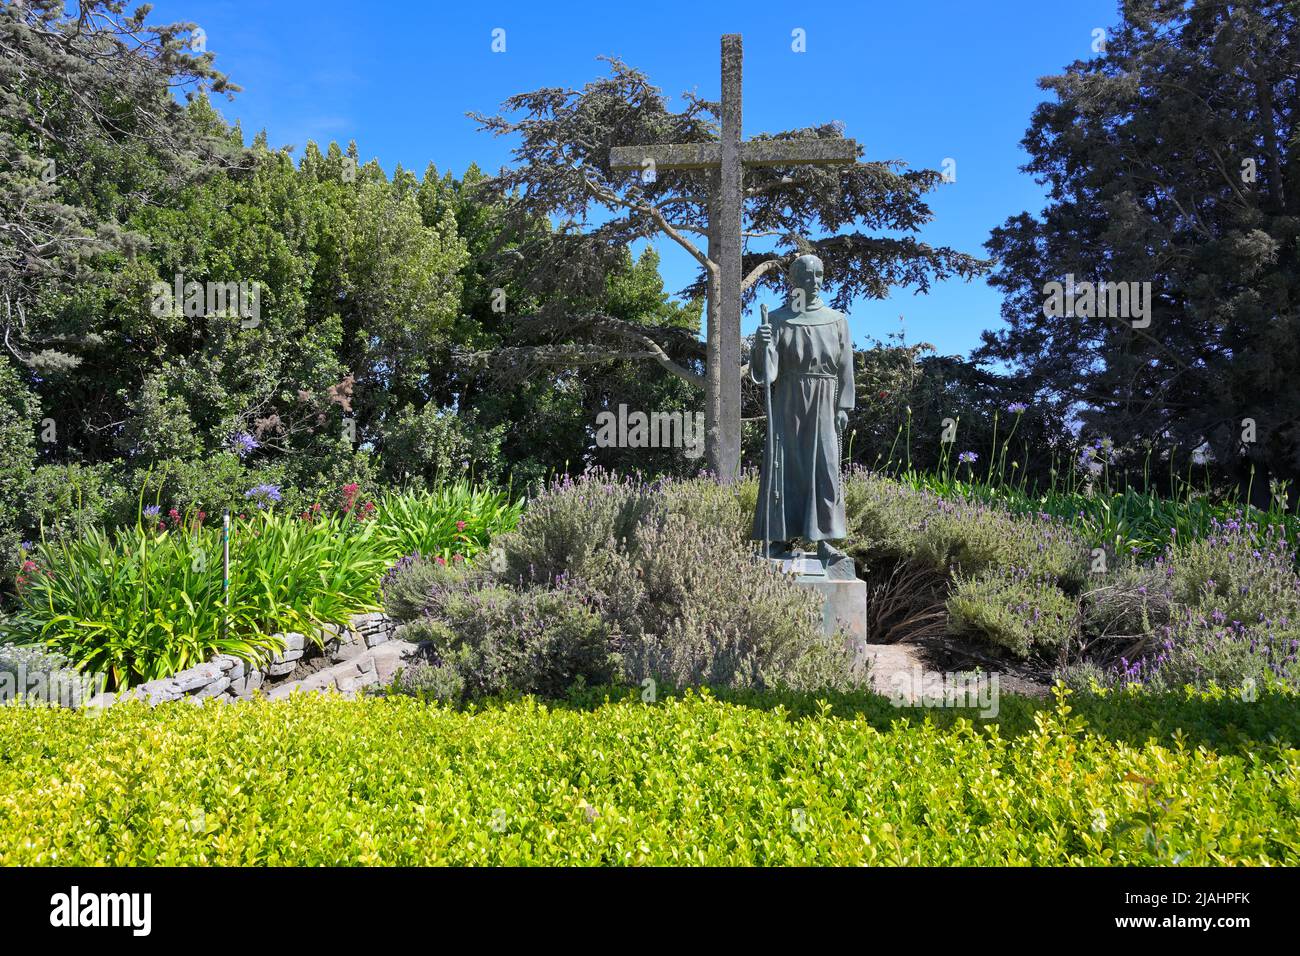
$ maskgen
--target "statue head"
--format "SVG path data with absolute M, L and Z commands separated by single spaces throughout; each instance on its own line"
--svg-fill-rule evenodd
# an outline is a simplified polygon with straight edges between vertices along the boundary
M 823 264 L 819 257 L 811 254 L 804 254 L 795 259 L 788 272 L 788 278 L 792 299 L 797 305 L 801 299 L 804 306 L 810 306 L 820 301 L 819 296 L 823 283 Z

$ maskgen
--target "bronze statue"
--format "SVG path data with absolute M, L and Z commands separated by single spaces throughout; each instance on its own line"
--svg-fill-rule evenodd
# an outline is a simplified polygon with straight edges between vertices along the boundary
M 765 321 L 756 334 L 750 375 L 755 382 L 770 390 L 767 440 L 752 538 L 768 543 L 767 557 L 784 556 L 794 538 L 817 543 L 818 556 L 827 567 L 845 557 L 828 542 L 846 537 L 844 498 L 840 467 L 842 434 L 855 401 L 852 340 L 846 316 L 822 303 L 823 264 L 817 256 L 804 255 L 795 260 L 789 271 L 790 294 L 786 305 L 771 314 L 771 325 Z

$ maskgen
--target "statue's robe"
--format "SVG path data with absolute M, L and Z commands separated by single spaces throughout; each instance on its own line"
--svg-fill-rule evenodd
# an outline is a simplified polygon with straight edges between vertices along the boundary
M 836 429 L 836 411 L 850 411 L 855 405 L 852 340 L 846 316 L 823 305 L 796 314 L 788 305 L 771 313 L 772 341 L 766 350 L 757 350 L 751 363 L 751 378 L 760 385 L 767 381 L 772 387 L 772 412 L 752 535 L 755 540 L 788 541 L 799 537 L 810 542 L 845 538 L 846 534 L 844 502 L 840 468 L 840 438 Z M 768 504 L 768 523 L 764 522 L 764 504 Z

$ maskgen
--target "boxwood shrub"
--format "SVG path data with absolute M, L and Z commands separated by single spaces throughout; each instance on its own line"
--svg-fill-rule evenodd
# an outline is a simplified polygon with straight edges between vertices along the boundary
M 1250 703 L 1221 695 L 1089 701 L 1076 713 L 1064 695 L 1044 705 L 1007 698 L 1001 723 L 979 723 L 957 712 L 895 711 L 879 697 L 741 693 L 732 702 L 690 693 L 647 703 L 636 692 L 589 706 L 547 706 L 530 699 L 460 710 L 400 696 L 355 700 L 310 696 L 238 706 L 126 705 L 98 714 L 44 707 L 0 706 L 0 865 L 418 865 L 422 864 L 753 865 L 1300 864 L 1300 753 L 1295 748 L 1296 696 L 1266 692 Z M 1275 738 L 1242 739 L 1251 728 Z

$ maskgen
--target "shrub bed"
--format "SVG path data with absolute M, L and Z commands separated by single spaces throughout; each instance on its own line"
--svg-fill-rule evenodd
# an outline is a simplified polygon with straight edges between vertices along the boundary
M 1156 689 L 1176 688 L 1188 683 L 1201 686 L 1211 681 L 1228 684 L 1300 683 L 1300 577 L 1296 570 L 1296 554 L 1282 527 L 1260 527 L 1240 515 L 1225 521 L 1211 519 L 1208 536 L 1177 544 L 1171 541 L 1161 556 L 1146 564 L 1127 564 L 1082 597 L 1094 650 L 1091 659 L 1066 670 L 1063 675 L 1075 686 L 1118 686 L 1135 681 Z
M 1023 658 L 1034 652 L 1046 654 L 1056 650 L 1073 634 L 1078 610 L 1077 602 L 1066 595 L 1049 579 L 1035 578 L 1022 568 L 988 569 L 973 577 L 958 579 L 947 602 L 951 631 L 954 635 L 983 637 Z
M 520 701 L 458 711 L 396 696 L 352 701 L 308 696 L 237 707 L 127 704 L 95 716 L 54 708 L 0 707 L 0 862 L 7 865 L 696 864 L 761 865 L 844 864 L 998 865 L 1293 864 L 1300 862 L 1300 753 L 1295 748 L 1296 697 L 1266 693 L 1253 703 L 1213 695 L 1092 701 L 1073 713 L 1064 696 L 1043 706 L 1008 697 L 1003 725 L 975 723 L 958 714 L 893 710 L 882 698 L 750 693 L 728 702 L 689 694 L 646 704 L 635 694 L 588 709 Z M 1251 726 L 1272 728 L 1275 740 L 1241 740 Z
M 25 551 L 12 616 L 0 626 L 0 641 L 51 649 L 85 672 L 107 674 L 112 690 L 166 677 L 224 653 L 258 665 L 282 648 L 272 635 L 278 632 L 317 633 L 324 625 L 345 626 L 354 614 L 378 609 L 377 590 L 386 567 L 406 549 L 473 559 L 494 534 L 515 528 L 522 505 L 510 502 L 505 494 L 461 484 L 438 491 L 385 496 L 379 506 L 359 500 L 356 485 L 344 486 L 339 508 L 313 507 L 295 515 L 273 507 L 279 490 L 260 485 L 247 512 L 232 521 L 229 602 L 223 600 L 221 528 L 200 514 L 186 516 L 154 506 L 143 510 L 136 526 L 41 541 Z
M 412 691 L 474 697 L 511 690 L 556 696 L 575 683 L 644 682 L 736 688 L 845 689 L 867 679 L 864 671 L 854 671 L 852 653 L 843 637 L 822 632 L 821 598 L 758 561 L 740 532 L 741 509 L 734 489 L 703 480 L 646 483 L 594 472 L 555 482 L 530 503 L 517 531 L 500 537 L 499 569 L 469 569 L 415 555 L 401 561 L 384 580 L 384 604 L 406 640 L 432 642 L 434 660 L 412 677 Z

